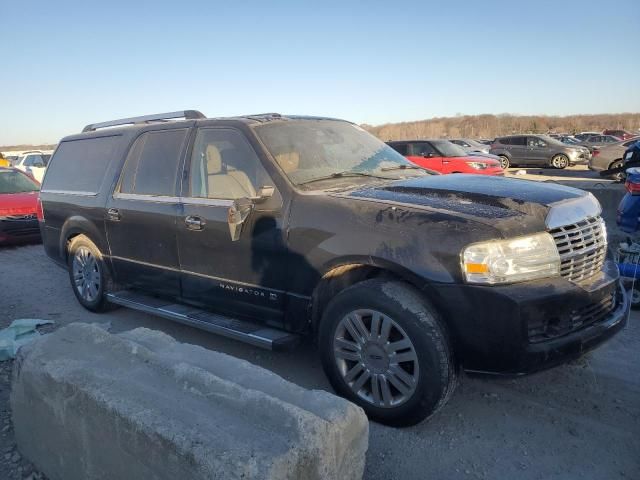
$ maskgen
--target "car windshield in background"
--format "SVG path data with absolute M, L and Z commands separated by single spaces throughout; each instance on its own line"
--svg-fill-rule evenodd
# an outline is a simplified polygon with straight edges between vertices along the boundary
M 38 191 L 39 187 L 35 182 L 25 175 L 17 171 L 9 170 L 4 171 L 0 170 L 0 194 L 20 193 Z
M 446 140 L 435 140 L 430 143 L 445 157 L 464 157 L 468 156 L 467 152 L 461 147 Z
M 364 179 L 369 178 L 398 179 L 408 176 L 425 175 L 430 173 L 418 168 L 393 149 L 356 125 L 344 121 L 324 120 L 291 120 L 265 123 L 255 126 L 254 130 L 282 169 L 293 183 L 300 186 L 314 181 L 356 177 Z

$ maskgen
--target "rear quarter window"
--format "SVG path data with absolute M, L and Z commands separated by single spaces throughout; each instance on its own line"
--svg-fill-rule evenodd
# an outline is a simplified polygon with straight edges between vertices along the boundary
M 51 190 L 94 194 L 98 193 L 108 167 L 117 152 L 120 142 L 120 136 L 109 136 L 66 141 L 61 142 L 52 158 L 44 179 L 43 190 Z

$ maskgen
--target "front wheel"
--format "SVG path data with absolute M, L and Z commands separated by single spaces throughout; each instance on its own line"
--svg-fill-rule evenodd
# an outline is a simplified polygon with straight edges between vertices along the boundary
M 569 160 L 567 156 L 562 154 L 558 154 L 553 157 L 551 163 L 552 166 L 557 169 L 562 169 L 566 168 L 569 164 Z
M 334 389 L 342 396 L 361 406 L 372 419 L 393 426 L 406 426 L 413 425 L 429 417 L 445 404 L 455 388 L 457 375 L 453 354 L 446 329 L 437 314 L 423 296 L 411 286 L 398 281 L 386 279 L 373 279 L 356 284 L 339 293 L 327 306 L 321 320 L 319 341 L 324 370 Z
M 617 182 L 624 182 L 626 178 L 626 174 L 624 171 L 620 171 L 615 173 L 611 175 L 610 176 L 611 179 Z M 618 161 L 613 162 L 609 167 L 610 170 L 620 168 L 624 165 L 622 160 L 618 160 Z

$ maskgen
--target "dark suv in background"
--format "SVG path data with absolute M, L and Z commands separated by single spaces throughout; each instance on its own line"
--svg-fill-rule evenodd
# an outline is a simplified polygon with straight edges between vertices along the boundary
M 594 348 L 623 327 L 628 301 L 620 286 L 617 266 L 606 259 L 607 241 L 599 203 L 590 193 L 568 187 L 478 175 L 431 175 L 353 123 L 334 119 L 267 114 L 209 120 L 193 110 L 88 125 L 82 133 L 64 138 L 54 153 L 44 180 L 38 214 L 46 254 L 67 269 L 76 299 L 90 311 L 103 311 L 114 303 L 147 312 L 269 349 L 288 347 L 304 334 L 316 338 L 325 372 L 337 392 L 363 407 L 371 418 L 393 425 L 409 425 L 424 419 L 446 403 L 454 389 L 459 368 L 502 374 L 521 374 L 556 365 Z
M 490 153 L 501 158 L 503 168 L 520 165 L 533 165 L 548 166 L 563 169 L 573 164 L 586 164 L 590 158 L 589 150 L 581 145 L 569 146 L 551 137 L 544 135 L 513 135 L 496 138 L 491 146 Z

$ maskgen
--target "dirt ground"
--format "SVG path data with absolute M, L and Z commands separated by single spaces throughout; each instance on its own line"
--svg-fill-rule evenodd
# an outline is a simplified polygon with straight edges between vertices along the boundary
M 417 479 L 640 479 L 640 315 L 632 313 L 628 327 L 610 342 L 581 360 L 537 375 L 515 379 L 464 378 L 449 404 L 430 420 L 412 428 L 394 429 L 372 423 L 365 479 Z M 0 329 L 16 318 L 38 318 L 54 320 L 56 328 L 72 322 L 109 322 L 115 332 L 142 326 L 159 329 L 182 341 L 225 352 L 269 369 L 304 387 L 330 390 L 314 350 L 307 347 L 284 353 L 272 353 L 162 319 L 125 309 L 99 315 L 89 313 L 80 307 L 72 293 L 66 272 L 47 259 L 40 245 L 0 249 Z M 10 387 L 10 361 L 0 365 L 0 479 L 42 478 L 15 449 L 8 402 Z

